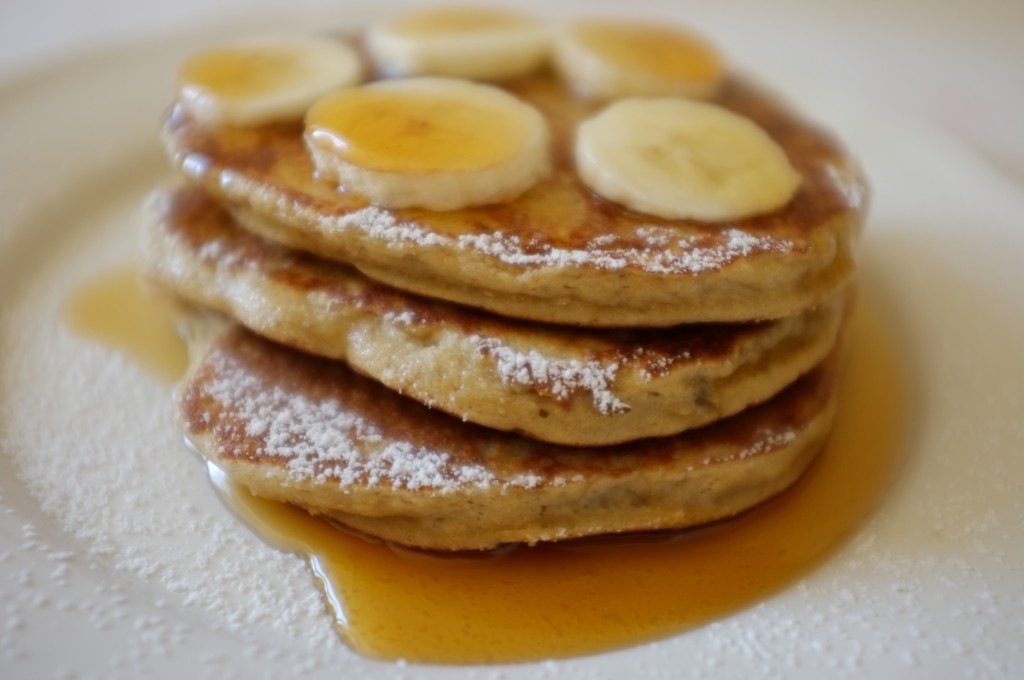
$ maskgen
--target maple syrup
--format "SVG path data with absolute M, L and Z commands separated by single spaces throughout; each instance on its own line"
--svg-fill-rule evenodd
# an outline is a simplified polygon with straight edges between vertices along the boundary
M 313 145 L 332 151 L 348 162 L 370 170 L 410 174 L 446 171 L 470 171 L 485 170 L 513 158 L 526 143 L 532 129 L 533 118 L 523 114 L 519 106 L 510 107 L 504 95 L 475 93 L 479 86 L 447 86 L 437 91 L 426 86 L 393 87 L 389 86 L 341 90 L 326 96 L 311 107 L 306 116 L 307 137 Z
M 102 342 L 124 353 L 158 378 L 168 381 L 178 380 L 184 373 L 188 362 L 187 351 L 176 330 L 170 304 L 165 298 L 144 289 L 134 268 L 124 267 L 87 281 L 77 288 L 67 302 L 64 313 L 68 325 L 79 335 Z
M 630 25 L 619 22 L 597 21 L 579 21 L 572 29 L 575 39 L 588 50 L 599 55 L 618 67 L 668 80 L 707 84 L 713 86 L 721 79 L 723 68 L 722 61 L 717 52 L 712 46 L 696 36 L 677 29 L 649 24 Z
M 521 15 L 516 12 L 493 8 L 478 8 L 466 6 L 456 7 L 434 7 L 407 12 L 390 23 L 389 30 L 398 35 L 408 37 L 434 37 L 447 38 L 453 35 L 463 35 L 475 37 L 484 32 L 492 32 L 499 35 L 504 32 L 533 28 L 537 22 L 530 17 Z
M 210 478 L 230 508 L 269 543 L 307 556 L 333 610 L 341 634 L 354 649 L 369 656 L 435 663 L 470 663 L 532 660 L 597 652 L 678 634 L 756 603 L 807 573 L 856 529 L 879 502 L 900 466 L 907 402 L 907 386 L 896 340 L 871 297 L 865 294 L 853 321 L 838 416 L 829 442 L 801 479 L 786 492 L 731 520 L 692 530 L 584 540 L 533 547 L 517 547 L 481 554 L 438 555 L 394 547 L 356 535 L 292 507 L 251 496 L 210 464 Z M 69 306 L 69 319 L 78 330 L 129 352 L 152 368 L 178 366 L 177 358 L 165 363 L 153 357 L 175 345 L 171 322 L 158 324 L 168 335 L 163 339 L 129 333 L 119 320 L 144 298 L 134 286 L 134 277 L 123 271 L 84 287 Z M 159 308 L 145 303 L 134 312 L 159 314 Z M 153 341 L 160 351 L 136 346 Z
M 263 95 L 288 86 L 302 67 L 290 50 L 284 47 L 263 46 L 259 47 L 226 47 L 207 50 L 192 56 L 183 63 L 178 77 L 183 88 L 192 88 L 229 99 L 241 99 Z

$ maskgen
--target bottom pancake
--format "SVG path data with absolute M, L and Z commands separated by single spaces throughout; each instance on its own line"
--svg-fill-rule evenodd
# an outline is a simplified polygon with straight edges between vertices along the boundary
M 337 363 L 284 348 L 237 327 L 213 325 L 202 342 L 193 343 L 202 351 L 176 396 L 182 429 L 200 452 L 254 494 L 296 505 L 382 539 L 409 546 L 437 550 L 486 549 L 512 542 L 534 543 L 601 534 L 686 527 L 732 516 L 782 491 L 798 478 L 825 441 L 836 410 L 838 349 L 819 366 L 767 402 L 700 429 L 674 436 L 590 449 L 556 446 L 466 423 L 407 399 Z

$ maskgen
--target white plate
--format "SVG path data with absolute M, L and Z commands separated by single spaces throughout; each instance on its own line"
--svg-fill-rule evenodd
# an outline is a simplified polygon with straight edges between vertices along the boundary
M 829 83 L 840 55 L 830 55 L 819 32 L 812 60 L 796 44 L 782 54 L 756 18 L 709 14 L 762 75 L 837 130 L 864 160 L 877 194 L 861 257 L 866 275 L 883 290 L 905 337 L 916 397 L 908 463 L 880 510 L 849 544 L 803 580 L 757 606 L 685 635 L 627 650 L 571 660 L 509 666 L 451 668 L 371 661 L 351 653 L 337 641 L 311 576 L 299 559 L 268 548 L 231 517 L 215 497 L 198 462 L 184 456 L 163 385 L 117 354 L 72 335 L 63 324 L 62 305 L 79 283 L 132 260 L 138 207 L 151 186 L 169 176 L 156 141 L 157 120 L 168 99 L 175 65 L 199 38 L 188 36 L 94 54 L 32 74 L 0 90 L 0 543 L 0 677 L 294 677 L 387 677 L 616 678 L 641 673 L 653 677 L 1012 677 L 1024 669 L 1024 509 L 1021 491 L 1024 480 L 1024 288 L 1019 268 L 1024 252 L 1024 190 L 955 141 L 915 118 L 900 118 L 882 104 L 859 100 Z M 785 80 L 771 73 L 784 66 Z

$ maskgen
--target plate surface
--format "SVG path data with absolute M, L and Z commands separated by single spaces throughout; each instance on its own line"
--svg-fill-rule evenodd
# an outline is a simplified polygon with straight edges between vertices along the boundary
M 83 56 L 22 77 L 0 90 L 0 498 L 0 676 L 7 678 L 76 675 L 106 677 L 320 677 L 611 678 L 628 676 L 671 677 L 1011 677 L 1024 668 L 1024 493 L 1024 288 L 1018 271 L 1024 254 L 1024 189 L 957 139 L 891 106 L 838 89 L 828 76 L 844 55 L 827 51 L 827 27 L 816 35 L 814 60 L 800 54 L 800 44 L 781 55 L 754 15 L 709 14 L 706 31 L 742 48 L 736 57 L 835 130 L 862 159 L 875 188 L 875 201 L 861 252 L 865 277 L 882 292 L 904 342 L 916 399 L 906 466 L 880 509 L 844 548 L 797 584 L 750 609 L 690 633 L 636 648 L 572 660 L 496 667 L 434 667 L 364 660 L 338 643 L 312 577 L 299 559 L 268 547 L 242 527 L 217 500 L 198 461 L 189 458 L 171 421 L 168 387 L 114 351 L 75 336 L 66 326 L 63 307 L 82 282 L 131 263 L 140 208 L 152 186 L 171 179 L 156 139 L 157 121 L 168 100 L 175 66 L 210 30 Z

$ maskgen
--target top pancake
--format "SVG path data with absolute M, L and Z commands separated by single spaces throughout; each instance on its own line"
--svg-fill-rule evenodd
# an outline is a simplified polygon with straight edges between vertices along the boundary
M 635 212 L 594 196 L 578 179 L 571 156 L 576 124 L 597 110 L 598 104 L 573 94 L 557 76 L 544 73 L 505 83 L 507 89 L 545 114 L 552 131 L 554 170 L 551 176 L 509 203 L 441 212 L 418 209 L 384 210 L 315 177 L 299 123 L 204 129 L 176 105 L 164 121 L 164 140 L 169 153 L 185 175 L 227 204 L 246 227 L 264 237 L 331 259 L 350 263 L 372 278 L 409 291 L 520 318 L 593 327 L 662 326 L 696 322 L 741 321 L 784 317 L 809 308 L 831 298 L 853 274 L 852 243 L 865 209 L 866 185 L 855 163 L 836 142 L 748 83 L 733 78 L 725 83 L 715 102 L 756 121 L 780 144 L 803 179 L 800 190 L 786 206 L 770 214 L 723 223 L 663 219 Z

